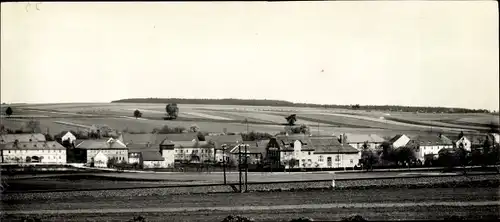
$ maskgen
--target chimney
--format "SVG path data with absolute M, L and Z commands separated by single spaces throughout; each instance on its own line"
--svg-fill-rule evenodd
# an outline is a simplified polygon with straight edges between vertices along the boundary
M 146 147 L 150 147 L 150 142 L 147 142 Z
M 343 143 L 343 134 L 339 135 L 339 141 L 342 145 Z

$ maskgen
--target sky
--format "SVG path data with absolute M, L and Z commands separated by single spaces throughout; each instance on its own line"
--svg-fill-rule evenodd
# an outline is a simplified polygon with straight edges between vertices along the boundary
M 499 110 L 499 79 L 498 10 L 496 1 L 337 1 L 333 2 L 255 2 L 72 3 L 1 3 L 1 102 L 12 103 L 105 102 L 127 98 L 215 98 L 276 99 L 307 103 L 338 104 L 433 106 Z

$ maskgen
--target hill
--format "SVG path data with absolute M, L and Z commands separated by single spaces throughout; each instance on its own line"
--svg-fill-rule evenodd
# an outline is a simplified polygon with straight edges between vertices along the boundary
M 360 106 L 359 104 L 353 105 L 341 105 L 323 104 L 295 103 L 283 100 L 247 99 L 235 99 L 231 98 L 223 99 L 201 99 L 179 98 L 132 98 L 128 99 L 124 99 L 112 101 L 112 103 L 161 103 L 166 104 L 170 103 L 185 104 L 195 104 L 218 105 L 230 105 L 253 106 L 275 106 L 298 107 L 323 108 L 339 108 L 359 110 L 397 111 L 406 112 L 435 113 L 489 113 L 489 111 L 484 109 L 446 108 L 448 107 L 424 107 L 408 106 L 386 105 L 366 105 Z

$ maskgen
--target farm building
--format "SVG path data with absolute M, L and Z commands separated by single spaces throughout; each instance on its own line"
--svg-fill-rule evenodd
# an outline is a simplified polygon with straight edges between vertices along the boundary
M 73 144 L 76 139 L 77 139 L 75 135 L 73 135 L 70 131 L 66 131 L 61 138 L 61 141 L 69 141 L 70 144 Z
M 4 134 L 0 135 L 0 144 L 12 143 L 16 141 L 17 139 L 17 142 L 42 142 L 46 141 L 46 139 L 44 135 L 39 133 L 35 133 L 33 134 Z
M 285 167 L 290 167 L 290 160 L 295 159 L 299 162 L 292 165 L 299 165 L 301 166 L 308 163 L 308 160 L 312 158 L 312 153 L 313 149 L 309 146 L 310 142 L 309 136 L 301 134 L 293 134 L 291 135 L 279 135 L 274 138 L 270 139 L 267 145 L 266 150 L 266 159 L 270 161 L 274 165 L 278 164 L 285 165 Z
M 213 161 L 214 157 L 214 146 L 206 141 L 184 141 L 176 142 L 168 140 L 164 140 L 160 146 L 160 150 L 162 155 L 165 159 L 166 164 L 177 162 L 201 163 L 207 160 Z
M 160 148 L 159 144 L 151 144 L 147 143 L 145 144 L 129 143 L 128 145 L 127 143 L 128 153 L 128 163 L 140 163 L 141 161 L 141 152 L 147 151 L 151 151 L 160 153 Z
M 16 141 L 12 142 L 0 144 L 1 158 L 2 163 L 23 163 L 30 162 L 47 163 L 62 164 L 66 163 L 66 149 L 58 143 L 53 141 L 42 141 L 20 142 Z
M 326 168 L 350 168 L 358 165 L 360 157 L 360 151 L 355 148 L 347 143 L 341 143 L 340 138 L 335 137 L 325 138 L 311 138 L 311 144 L 314 150 L 314 155 L 312 161 L 314 163 L 309 165 L 313 167 Z M 307 161 L 311 162 L 311 160 Z
M 453 148 L 454 146 L 452 140 L 443 135 L 419 135 L 414 139 L 415 143 L 419 146 L 416 153 L 416 158 L 422 162 L 424 162 L 424 157 L 427 155 L 432 155 L 430 154 L 437 156 L 439 151 L 442 149 L 446 149 Z
M 380 146 L 385 140 L 381 137 L 375 134 L 365 134 L 367 135 L 361 134 L 346 134 L 344 137 L 346 141 L 346 143 L 359 150 L 363 150 L 363 145 L 366 143 L 368 147 L 367 148 L 374 150 Z
M 142 151 L 140 155 L 140 162 L 144 169 L 149 168 L 165 168 L 169 166 L 166 166 L 165 158 L 161 156 L 160 152 L 156 151 Z
M 102 151 L 100 151 L 93 157 L 94 161 L 94 167 L 106 168 L 107 167 L 107 163 L 109 159 L 108 158 Z
M 167 136 L 164 134 L 160 134 L 150 133 L 138 134 L 124 133 L 120 135 L 118 139 L 124 143 L 125 145 L 132 144 L 155 144 L 159 147 L 159 143 L 160 145 L 163 140 L 165 140 Z
M 246 152 L 248 159 L 248 164 L 257 164 L 262 163 L 266 151 L 266 147 L 264 146 L 259 146 L 259 143 L 256 141 L 249 141 L 242 144 L 241 148 L 237 145 L 228 151 L 228 158 L 229 158 L 233 159 L 236 163 L 239 162 L 239 157 L 238 153 L 241 151 L 242 155 L 242 159 L 244 155 Z M 220 160 L 221 162 L 223 157 L 221 154 L 220 156 Z M 247 145 L 246 151 L 244 146 L 242 145 Z
M 243 142 L 242 136 L 240 135 L 214 135 L 212 136 L 207 136 L 205 137 L 205 141 L 206 141 L 213 144 L 214 145 L 215 159 L 217 161 L 222 162 L 223 156 L 223 145 L 226 145 L 225 149 L 228 154 L 230 150 L 234 148 L 239 144 Z
M 389 140 L 390 145 L 391 144 L 393 148 L 397 148 L 401 147 L 406 146 L 411 139 L 406 135 L 404 134 L 399 134 Z
M 74 149 L 69 149 L 73 152 L 79 152 L 83 153 L 82 159 L 79 160 L 80 162 L 85 163 L 91 163 L 98 153 L 101 152 L 109 158 L 115 158 L 119 161 L 128 162 L 128 150 L 125 144 L 118 140 L 111 138 L 106 140 L 88 140 L 76 141 Z

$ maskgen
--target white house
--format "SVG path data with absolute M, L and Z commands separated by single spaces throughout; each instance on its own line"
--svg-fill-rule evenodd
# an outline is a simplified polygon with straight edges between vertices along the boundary
M 190 141 L 176 142 L 165 140 L 160 146 L 161 155 L 164 159 L 166 165 L 173 166 L 174 162 L 202 163 L 207 160 L 214 160 L 214 147 L 212 144 L 205 141 Z
M 156 151 L 142 151 L 141 154 L 140 158 L 144 169 L 151 168 L 165 168 L 168 167 L 164 164 L 166 164 L 164 157 L 161 156 L 160 152 Z
M 321 168 L 350 168 L 355 166 L 359 164 L 360 155 L 360 151 L 355 148 L 347 143 L 341 143 L 340 139 L 336 137 L 311 138 L 311 144 L 314 149 L 314 167 Z
M 74 135 L 69 131 L 67 132 L 61 137 L 61 141 L 65 141 L 69 140 L 69 141 L 71 144 L 77 139 L 75 135 Z
M 15 142 L 0 144 L 0 148 L 1 158 L 2 163 L 17 163 L 36 162 L 41 163 L 62 164 L 66 164 L 66 149 L 58 143 L 53 141 L 48 141 L 40 142 L 36 141 L 28 142 L 19 142 Z
M 468 151 L 471 151 L 472 143 L 467 137 L 463 136 L 462 138 L 458 139 L 455 143 L 456 147 L 461 147 L 462 145 L 464 149 Z
M 414 141 L 417 143 L 418 147 L 416 154 L 416 158 L 424 163 L 425 159 L 425 155 L 432 155 L 437 156 L 440 150 L 443 149 L 448 149 L 453 148 L 453 143 L 450 139 L 443 135 L 419 135 Z
M 92 158 L 94 161 L 94 167 L 98 167 L 105 168 L 107 167 L 108 158 L 109 159 L 107 155 L 105 155 L 102 151 L 98 151 L 98 153 L 94 156 Z
M 122 141 L 111 138 L 106 140 L 87 140 L 77 141 L 77 143 L 72 151 L 72 152 L 77 151 L 81 151 L 85 152 L 85 159 L 80 161 L 87 163 L 90 163 L 96 155 L 100 152 L 104 154 L 109 158 L 116 158 L 120 162 L 128 162 L 128 149 Z
M 401 147 L 406 146 L 411 139 L 407 136 L 404 134 L 399 134 L 389 140 L 389 143 L 394 147 L 392 148 L 397 148 Z

